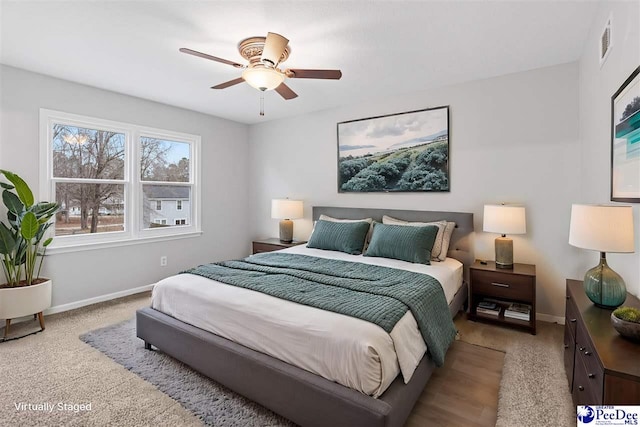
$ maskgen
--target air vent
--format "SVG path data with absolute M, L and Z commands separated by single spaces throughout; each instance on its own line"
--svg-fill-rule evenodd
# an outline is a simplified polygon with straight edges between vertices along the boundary
M 612 17 L 610 16 L 606 23 L 600 38 L 599 49 L 599 53 L 600 65 L 602 66 L 606 60 L 612 47 Z

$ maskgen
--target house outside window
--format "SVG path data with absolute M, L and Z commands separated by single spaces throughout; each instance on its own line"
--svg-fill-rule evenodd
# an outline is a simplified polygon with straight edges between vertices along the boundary
M 112 244 L 116 242 L 130 243 L 141 239 L 199 235 L 199 164 L 200 136 L 192 135 L 49 110 L 40 109 L 41 133 L 41 184 L 42 198 L 58 202 L 61 207 L 51 231 L 57 237 L 49 248 L 53 251 L 91 244 Z

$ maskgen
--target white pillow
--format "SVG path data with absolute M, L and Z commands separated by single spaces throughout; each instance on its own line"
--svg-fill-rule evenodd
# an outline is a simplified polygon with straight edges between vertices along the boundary
M 446 239 L 447 228 L 448 224 L 445 220 L 430 222 L 410 222 L 398 219 L 385 215 L 383 217 L 383 224 L 394 225 L 416 226 L 418 227 L 431 225 L 432 226 L 437 226 L 438 230 L 431 253 L 431 261 L 445 261 L 447 252 L 453 227 L 451 227 L 451 231 Z M 451 224 L 455 226 L 455 222 Z
M 351 220 L 352 219 L 339 219 L 335 218 L 322 214 L 321 213 L 319 220 L 334 222 L 343 222 L 347 223 L 360 222 L 367 222 L 370 224 L 363 249 L 363 254 L 366 249 L 370 241 L 373 230 L 373 222 L 374 222 L 372 218 L 367 218 Z

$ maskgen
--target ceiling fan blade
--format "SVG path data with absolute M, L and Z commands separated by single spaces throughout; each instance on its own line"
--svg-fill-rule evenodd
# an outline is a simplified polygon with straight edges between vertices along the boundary
M 245 80 L 241 77 L 234 79 L 211 87 L 211 89 L 222 89 L 238 84 L 243 82 Z
M 245 66 L 228 60 L 216 57 L 211 55 L 196 51 L 186 48 L 180 48 L 179 50 L 180 52 L 203 58 L 233 66 L 237 68 L 245 68 Z
M 323 70 L 301 69 L 287 69 L 285 72 L 288 77 L 293 78 L 299 78 L 322 79 L 340 79 L 342 76 L 342 72 L 339 70 Z
M 277 66 L 284 51 L 289 41 L 288 39 L 276 33 L 268 32 L 263 49 L 261 59 L 264 63 L 266 61 L 275 66 Z
M 277 87 L 274 90 L 286 100 L 290 100 L 299 96 L 289 87 L 284 83 L 282 83 Z

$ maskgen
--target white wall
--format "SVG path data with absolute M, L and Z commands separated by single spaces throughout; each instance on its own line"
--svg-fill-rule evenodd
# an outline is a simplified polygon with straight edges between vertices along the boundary
M 496 235 L 481 232 L 483 204 L 503 201 L 523 203 L 527 208 L 527 235 L 514 237 L 515 262 L 536 263 L 538 279 L 538 312 L 563 317 L 565 277 L 574 277 L 578 255 L 567 243 L 571 202 L 580 191 L 580 162 L 578 134 L 578 66 L 572 63 L 385 99 L 373 99 L 369 102 L 257 125 L 250 126 L 251 211 L 254 237 L 278 236 L 278 221 L 270 219 L 270 199 L 284 197 L 305 200 L 305 219 L 294 222 L 295 238 L 306 239 L 311 231 L 311 206 L 323 205 L 474 212 L 475 216 L 476 258 L 494 259 L 493 240 Z M 450 149 L 451 193 L 371 194 L 337 194 L 337 155 L 336 122 L 438 106 L 450 105 Z
M 573 201 L 588 203 L 610 203 L 611 97 L 640 63 L 640 2 L 624 2 L 617 1 L 600 3 L 579 64 L 580 82 L 579 88 L 580 100 L 579 106 L 580 110 L 579 133 L 582 144 L 581 175 L 581 198 L 575 197 Z M 632 254 L 607 254 L 609 265 L 624 278 L 629 292 L 640 297 L 640 204 L 634 204 L 635 244 L 636 253 Z M 606 62 L 600 68 L 598 46 L 601 33 L 610 14 L 613 18 L 612 47 Z M 579 271 L 585 271 L 598 263 L 598 254 L 594 252 L 583 251 Z
M 0 66 L 1 89 L 0 144 L 1 150 L 0 167 L 16 172 L 28 181 L 38 195 L 39 108 L 44 108 L 200 135 L 202 139 L 202 237 L 121 247 L 53 255 L 46 260 L 45 274 L 54 280 L 53 305 L 57 306 L 143 286 L 186 268 L 202 263 L 249 255 L 250 235 L 246 227 L 248 213 L 248 130 L 246 125 L 190 111 L 62 80 L 6 66 Z M 168 256 L 168 267 L 159 267 L 159 258 L 163 255 Z

